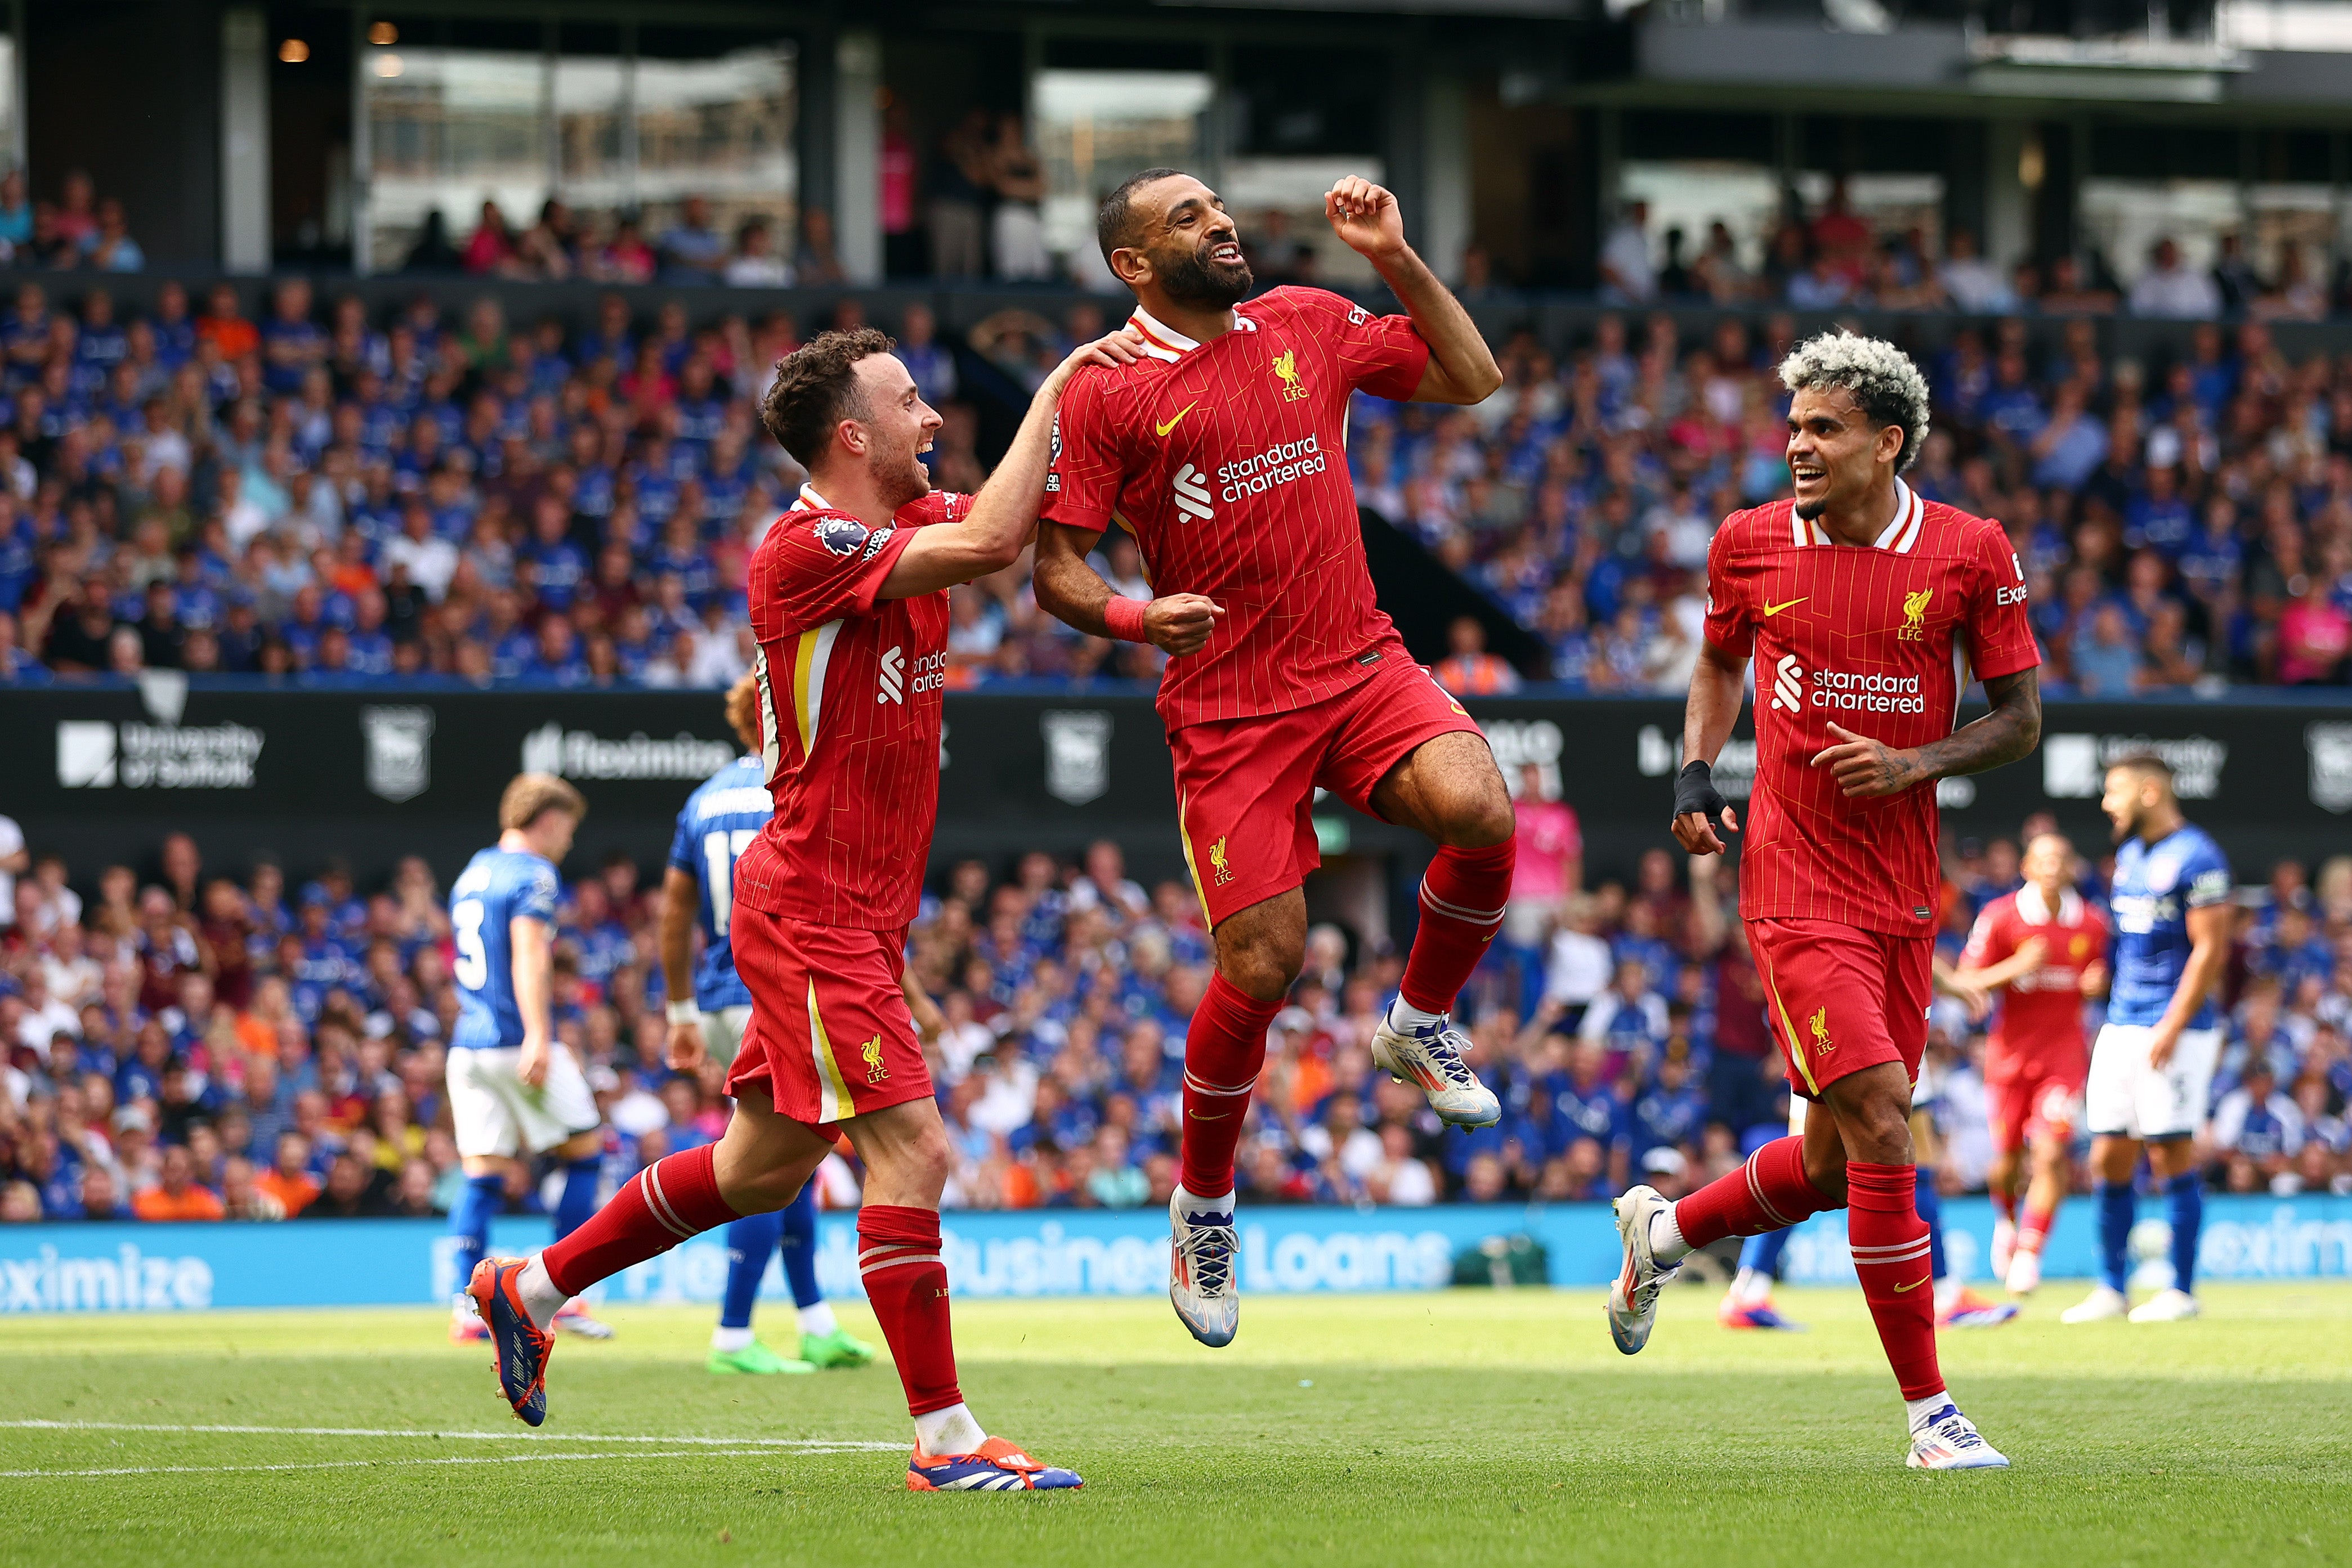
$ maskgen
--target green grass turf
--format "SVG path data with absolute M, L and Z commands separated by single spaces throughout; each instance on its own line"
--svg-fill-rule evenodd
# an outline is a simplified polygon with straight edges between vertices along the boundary
M 1711 1291 L 1672 1291 L 1650 1350 L 1629 1361 L 1609 1348 L 1594 1291 L 1249 1299 L 1240 1342 L 1222 1354 L 1194 1347 L 1160 1301 L 958 1303 L 963 1389 L 983 1420 L 1089 1481 L 1082 1494 L 909 1496 L 898 1450 L 819 1452 L 597 1443 L 594 1435 L 903 1441 L 904 1406 L 889 1367 L 765 1379 L 711 1377 L 700 1368 L 710 1317 L 699 1309 L 614 1311 L 615 1343 L 563 1342 L 553 1363 L 545 1436 L 513 1441 L 0 1427 L 0 1471 L 185 1468 L 166 1473 L 0 1477 L 0 1563 L 509 1563 L 520 1568 L 598 1563 L 1020 1564 L 1508 1563 L 1939 1564 L 2352 1563 L 2352 1285 L 2210 1286 L 2203 1321 L 2173 1326 L 2058 1325 L 2075 1287 L 2057 1283 L 2009 1328 L 1945 1335 L 1945 1365 L 1958 1396 L 2017 1467 L 2007 1472 L 1925 1476 L 1903 1469 L 1899 1406 L 1857 1294 L 1786 1291 L 1805 1335 L 1730 1334 L 1713 1324 Z M 389 1312 L 0 1320 L 0 1420 L 521 1432 L 495 1396 L 486 1347 L 452 1348 L 436 1312 Z

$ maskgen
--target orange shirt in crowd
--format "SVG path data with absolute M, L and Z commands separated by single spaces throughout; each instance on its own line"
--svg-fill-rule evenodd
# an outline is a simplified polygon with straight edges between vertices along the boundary
M 307 1176 L 289 1178 L 273 1169 L 257 1177 L 255 1185 L 258 1190 L 277 1199 L 289 1218 L 296 1218 L 319 1197 L 320 1186 Z
M 201 1185 L 192 1184 L 175 1197 L 160 1185 L 137 1194 L 132 1200 L 132 1213 L 141 1221 L 221 1220 L 226 1215 L 221 1198 Z

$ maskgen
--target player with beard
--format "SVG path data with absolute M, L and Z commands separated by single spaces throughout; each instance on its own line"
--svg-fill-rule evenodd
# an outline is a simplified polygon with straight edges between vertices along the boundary
M 484 1260 L 469 1290 L 491 1328 L 503 1395 L 528 1424 L 543 1421 L 550 1322 L 567 1298 L 703 1230 L 785 1207 L 845 1134 L 867 1172 L 857 1224 L 862 1281 L 901 1377 L 917 1437 L 906 1484 L 917 1491 L 1076 1489 L 1075 1473 L 1044 1466 L 980 1426 L 959 1392 L 938 1209 L 952 1155 L 903 987 L 906 930 L 918 907 L 937 810 L 950 587 L 1010 567 L 1030 539 L 1043 488 L 1052 410 L 1078 366 L 1131 359 L 1133 339 L 1118 333 L 1076 350 L 1041 386 L 1010 449 L 977 497 L 933 494 L 919 457 L 941 424 L 881 332 L 824 332 L 783 361 L 762 403 L 762 423 L 812 478 L 754 551 L 748 576 L 764 770 L 774 812 L 735 864 L 729 942 L 752 1011 L 725 1086 L 736 1107 L 720 1141 L 652 1164 L 567 1239 L 529 1260 Z M 690 1030 L 674 1043 L 672 1067 L 693 1069 L 701 1043 Z
M 2181 811 L 2171 766 L 2160 756 L 2147 753 L 2123 758 L 2108 768 L 2103 801 L 2117 846 L 2109 895 L 2115 933 L 2113 971 L 2106 1018 L 2092 1047 L 2084 1099 L 2099 1197 L 2101 1278 L 2090 1296 L 2061 1315 L 2063 1322 L 2082 1323 L 2126 1315 L 2135 1323 L 2194 1319 L 2200 1310 L 2193 1291 L 2202 1210 L 2198 1142 L 2226 1030 L 2215 997 L 2228 967 L 2232 911 L 2232 873 L 2221 846 Z M 2144 1145 L 2151 1176 L 2165 1187 L 2168 1204 L 2173 1283 L 2137 1308 L 2127 1308 L 2128 1241 L 2137 1213 L 2134 1175 Z
M 1998 524 L 1920 497 L 1901 480 L 1928 431 L 1927 385 L 1906 354 L 1885 341 L 1829 332 L 1800 345 L 1781 365 L 1793 499 L 1730 515 L 1710 544 L 1706 637 L 1692 681 L 1671 829 L 1691 854 L 1718 854 L 1738 822 L 1709 776 L 1741 710 L 1751 655 L 1757 667 L 1757 769 L 1740 878 L 1740 909 L 1794 1092 L 1817 1104 L 1800 1134 L 1765 1145 L 1738 1169 L 1675 1203 L 1639 1185 L 1616 1202 L 1624 1263 L 1606 1306 L 1611 1335 L 1624 1354 L 1647 1343 L 1661 1287 L 1697 1247 L 1787 1227 L 1816 1212 L 1845 1207 L 1854 1269 L 1906 1406 L 1909 1466 L 1944 1470 L 2006 1466 L 1949 1397 L 1937 1362 L 1929 1228 L 1917 1209 L 1912 1103 L 1926 1045 L 1940 887 L 1936 780 L 1998 767 L 2029 754 L 2039 738 L 2038 662 L 2021 568 Z M 1963 658 L 1983 682 L 1992 712 L 1955 730 Z
M 1416 827 L 1439 846 L 1422 884 L 1420 921 L 1396 998 L 1370 1042 L 1379 1067 L 1421 1088 L 1441 1119 L 1469 1127 L 1494 1124 L 1499 1103 L 1465 1066 L 1448 1010 L 1504 918 L 1514 862 L 1514 810 L 1489 748 L 1467 713 L 1414 663 L 1374 596 L 1344 448 L 1349 398 L 1359 388 L 1390 399 L 1475 404 L 1500 385 L 1500 371 L 1468 315 L 1408 246 L 1391 193 L 1351 176 L 1326 193 L 1326 215 L 1339 237 L 1373 263 L 1408 313 L 1382 318 L 1322 289 L 1280 287 L 1256 298 L 1234 225 L 1215 193 L 1189 173 L 1153 168 L 1125 181 L 1101 205 L 1097 237 L 1109 267 L 1135 294 L 1145 357 L 1129 366 L 1080 372 L 1063 401 L 1034 579 L 1038 604 L 1082 632 L 1154 644 L 1171 655 L 1157 697 L 1175 765 L 1181 841 L 1213 936 L 1216 972 L 1186 1031 L 1180 1182 L 1171 1201 L 1171 1303 L 1194 1338 L 1222 1347 L 1236 1333 L 1234 1155 L 1273 1019 L 1301 969 L 1307 924 L 1302 881 L 1319 862 L 1311 809 L 1318 787 L 1384 820 Z M 1146 603 L 1116 595 L 1086 557 L 1113 518 L 1134 533 L 1157 597 Z

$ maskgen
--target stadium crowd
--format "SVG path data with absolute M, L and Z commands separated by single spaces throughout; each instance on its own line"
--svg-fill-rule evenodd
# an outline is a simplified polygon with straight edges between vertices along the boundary
M 453 319 L 425 293 L 388 318 L 286 278 L 255 321 L 226 285 L 196 303 L 174 282 L 131 320 L 97 287 L 67 308 L 25 280 L 0 325 L 0 682 L 43 682 L 163 666 L 315 685 L 441 676 L 476 683 L 724 686 L 749 661 L 741 584 L 749 552 L 802 477 L 755 423 L 755 396 L 803 327 L 783 309 L 696 324 L 674 299 L 642 319 L 614 292 L 585 326 L 512 321 L 487 297 Z M 2090 316 L 2037 323 L 2014 316 L 1962 325 L 1922 360 L 1935 385 L 1935 426 L 1911 479 L 1923 493 L 2004 520 L 2028 572 L 2049 691 L 2110 696 L 2252 683 L 2343 684 L 2352 652 L 2352 359 L 2287 359 L 2263 321 L 2184 325 L 2179 357 L 2152 364 L 2102 354 Z M 1544 653 L 1517 668 L 1484 653 L 1475 623 L 1461 627 L 1449 680 L 1480 693 L 1548 678 L 1568 691 L 1682 692 L 1697 646 L 1706 543 L 1723 514 L 1785 494 L 1781 393 L 1771 370 L 1795 334 L 1791 318 L 1726 318 L 1694 339 L 1668 315 L 1605 316 L 1562 354 L 1522 330 L 1504 342 L 1505 389 L 1467 411 L 1358 398 L 1349 457 L 1360 497 L 1538 634 Z M 931 465 L 944 486 L 979 485 L 982 402 L 1018 398 L 1069 345 L 1101 330 L 1104 306 L 1081 298 L 1055 320 L 1029 308 L 1001 309 L 951 341 L 919 301 L 883 324 L 945 423 Z M 1155 677 L 1152 651 L 1080 637 L 1038 612 L 1021 566 L 957 591 L 950 664 L 957 686 L 1027 678 Z M 1125 592 L 1147 592 L 1132 547 L 1118 537 L 1101 564 Z M 863 324 L 867 307 L 852 294 L 822 324 Z
M 448 1128 L 443 1049 L 457 1011 L 444 895 L 422 860 L 404 860 L 385 887 L 362 891 L 335 864 L 299 883 L 269 862 L 225 875 L 184 833 L 167 839 L 151 867 L 69 868 L 0 821 L 8 925 L 0 955 L 0 1220 L 427 1216 L 445 1211 L 464 1183 Z M 1327 925 L 1311 933 L 1306 970 L 1278 1019 L 1240 1161 L 1248 1202 L 1569 1201 L 1612 1197 L 1635 1172 L 1673 1195 L 1731 1168 L 1749 1137 L 1778 1135 L 1786 1092 L 1726 871 L 1652 851 L 1631 879 L 1586 888 L 1575 814 L 1530 779 L 1520 804 L 1521 868 L 1506 931 L 1464 998 L 1475 1066 L 1504 1098 L 1499 1127 L 1444 1135 L 1417 1092 L 1373 1071 L 1367 1041 L 1402 961 Z M 1008 869 L 961 862 L 932 889 L 910 940 L 910 962 L 948 1020 L 929 1051 L 957 1156 L 949 1205 L 985 1208 L 1164 1204 L 1173 1183 L 1183 1035 L 1210 971 L 1196 898 L 1178 882 L 1141 888 L 1107 841 L 1071 864 L 1033 852 Z M 2230 1191 L 2352 1190 L 2352 856 L 2317 869 L 2285 862 L 2241 895 L 2228 985 L 2228 1046 L 2201 1153 L 2212 1185 Z M 717 1138 L 727 1116 L 715 1070 L 683 1077 L 665 1070 L 653 886 L 618 852 L 567 889 L 560 917 L 554 1000 L 558 1035 L 582 1056 L 605 1116 L 608 1186 L 665 1154 Z M 1937 1003 L 1926 1079 L 1943 1135 L 1942 1182 L 1955 1191 L 1979 1186 L 1987 1160 L 1980 1033 L 1956 1002 Z M 1955 956 L 1978 907 L 2019 883 L 2016 841 L 1948 847 L 1945 946 Z M 547 1199 L 519 1173 L 509 1207 L 537 1213 Z

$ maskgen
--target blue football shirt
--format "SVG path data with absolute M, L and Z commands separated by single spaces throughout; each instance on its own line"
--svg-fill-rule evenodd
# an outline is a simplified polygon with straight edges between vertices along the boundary
M 772 799 L 763 780 L 764 765 L 758 756 L 745 756 L 719 769 L 691 794 L 678 818 L 667 864 L 696 879 L 699 891 L 698 917 L 705 945 L 694 973 L 696 1006 L 706 1011 L 751 1005 L 751 996 L 733 966 L 730 936 L 735 862 L 765 827 L 772 812 Z
M 456 1049 L 518 1048 L 525 1031 L 515 996 L 510 925 L 515 918 L 532 918 L 553 926 L 560 880 L 555 865 L 537 853 L 492 848 L 479 851 L 452 886 L 449 911 L 457 956 L 452 973 L 459 992 L 460 1012 L 450 1043 Z
M 2161 1019 L 2177 988 L 2192 947 L 2187 926 L 2187 912 L 2229 900 L 2232 881 L 2226 857 L 2210 835 L 2193 825 L 2185 824 L 2152 845 L 2135 835 L 2118 849 L 2110 901 L 2114 927 L 2114 971 L 2107 1012 L 2109 1022 L 2150 1026 Z M 2187 1027 L 2200 1030 L 2214 1027 L 2216 1009 L 2210 992 Z

